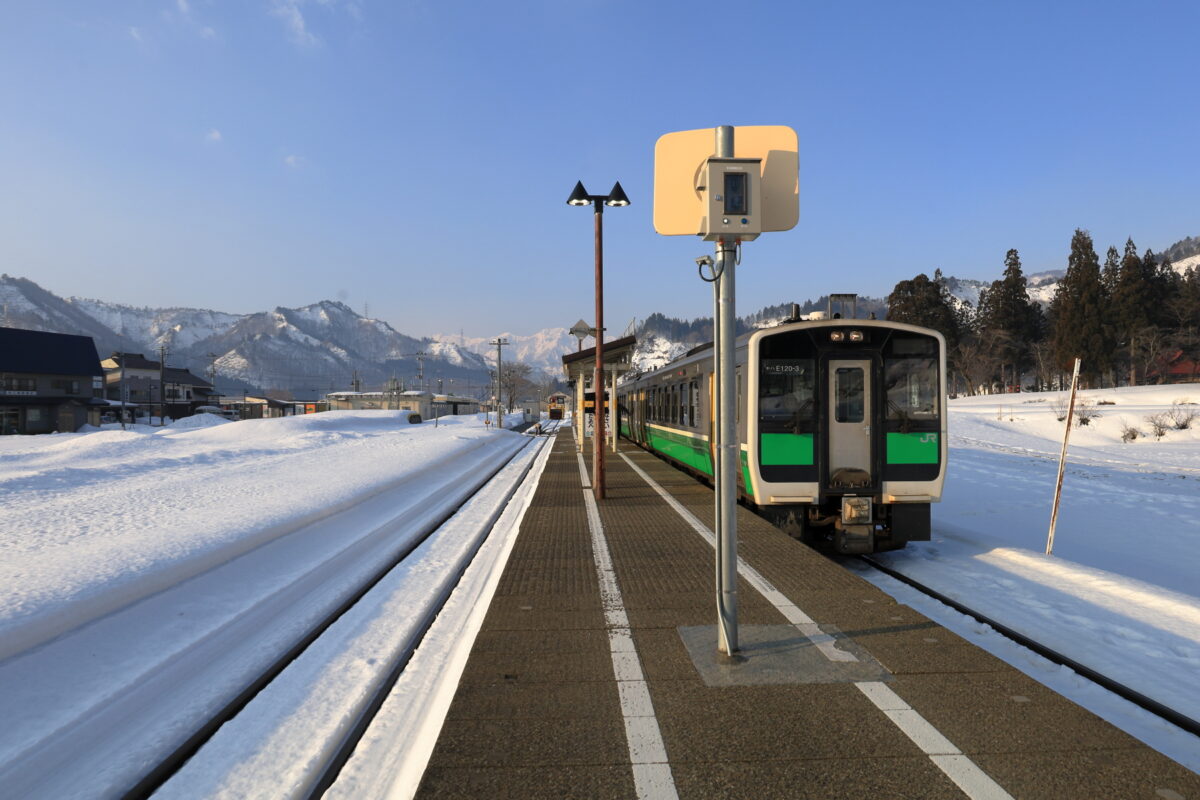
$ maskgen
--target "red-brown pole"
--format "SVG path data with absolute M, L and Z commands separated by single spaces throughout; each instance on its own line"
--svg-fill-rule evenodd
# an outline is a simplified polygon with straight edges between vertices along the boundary
M 603 207 L 599 198 L 594 200 L 595 238 L 595 319 L 596 329 L 595 340 L 594 407 L 593 472 L 592 482 L 595 499 L 600 500 L 605 497 L 604 445 L 605 383 L 603 379 L 603 338 L 604 334 L 603 317 L 603 266 L 602 221 Z

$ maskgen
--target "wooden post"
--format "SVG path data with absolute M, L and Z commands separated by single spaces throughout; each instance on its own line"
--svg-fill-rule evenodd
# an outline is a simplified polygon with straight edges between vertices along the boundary
M 1080 358 L 1075 358 L 1070 397 L 1066 420 L 1063 445 L 1061 451 L 1051 515 L 1048 539 L 1045 552 L 1048 556 L 1052 554 L 1056 525 L 1060 501 L 1066 458 L 1071 427 L 1080 367 Z

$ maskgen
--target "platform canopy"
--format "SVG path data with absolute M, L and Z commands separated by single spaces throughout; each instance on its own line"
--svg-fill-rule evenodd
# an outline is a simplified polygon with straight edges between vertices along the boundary
M 605 342 L 603 349 L 603 368 L 606 373 L 622 374 L 633 369 L 632 356 L 636 341 L 636 336 L 629 336 Z M 567 381 L 573 383 L 582 375 L 586 380 L 594 376 L 595 364 L 595 347 L 562 356 L 564 373 Z

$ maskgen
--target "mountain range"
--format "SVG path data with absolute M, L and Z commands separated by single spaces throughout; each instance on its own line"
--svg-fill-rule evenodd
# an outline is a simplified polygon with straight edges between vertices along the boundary
M 307 306 L 243 314 L 188 308 L 144 308 L 79 297 L 62 298 L 24 278 L 0 275 L 0 325 L 91 336 L 102 358 L 115 351 L 141 353 L 152 359 L 165 347 L 168 365 L 185 367 L 202 376 L 216 375 L 217 389 L 223 392 L 286 390 L 298 399 L 312 399 L 330 391 L 352 389 L 355 377 L 363 390 L 381 389 L 390 378 L 398 378 L 406 388 L 421 386 L 459 394 L 481 395 L 496 361 L 491 338 L 454 335 L 415 337 L 398 332 L 385 321 L 363 317 L 341 302 L 324 300 Z M 711 318 L 684 320 L 652 314 L 635 327 L 639 338 L 634 367 L 643 371 L 654 369 L 694 346 L 711 340 Z M 579 343 L 565 328 L 547 328 L 530 335 L 500 334 L 508 342 L 503 359 L 529 364 L 536 378 L 555 379 L 561 375 L 561 355 L 577 350 Z M 1050 303 L 1064 270 L 1027 275 L 1030 298 L 1044 305 Z M 790 303 L 765 308 L 738 320 L 740 331 L 776 324 L 790 314 Z M 980 293 L 991 282 L 947 277 L 947 287 L 957 300 L 977 306 Z M 1200 266 L 1200 240 L 1180 242 L 1197 246 L 1177 252 L 1175 270 Z M 886 300 L 861 296 L 858 300 L 858 316 L 886 316 Z M 800 305 L 801 314 L 826 308 L 825 296 Z

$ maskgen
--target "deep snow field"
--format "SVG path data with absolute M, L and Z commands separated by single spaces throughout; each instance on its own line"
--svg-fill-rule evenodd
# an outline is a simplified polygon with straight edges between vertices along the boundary
M 1078 393 L 1100 416 L 1072 429 L 1053 555 L 1044 555 L 1064 424 L 1056 419 L 1054 404 L 1065 392 L 1001 394 L 950 400 L 948 473 L 942 502 L 933 508 L 933 541 L 912 543 L 905 550 L 878 556 L 881 562 L 1198 721 L 1200 716 L 1200 543 L 1200 384 L 1096 390 Z M 1200 741 L 1033 654 L 885 576 L 864 572 L 862 576 L 1192 769 L 1200 771 Z M 1187 430 L 1170 429 L 1158 440 L 1145 417 L 1174 410 L 1197 415 Z M 1125 443 L 1121 435 L 1130 426 L 1145 434 Z
M 1044 554 L 1063 426 L 1055 417 L 1054 402 L 1064 393 L 1022 393 L 951 400 L 948 475 L 942 502 L 934 507 L 932 541 L 880 556 L 887 564 L 1194 719 L 1200 719 L 1200 486 L 1200 390 L 1199 386 L 1127 388 L 1080 392 L 1100 416 L 1073 430 L 1053 555 Z M 447 455 L 483 447 L 496 433 L 473 416 L 409 426 L 405 412 L 348 411 L 272 420 L 227 421 L 199 416 L 164 428 L 106 426 L 103 431 L 0 439 L 0 661 L 229 558 L 281 530 L 327 517 L 416 474 L 437 469 Z M 1200 772 L 1200 740 L 1014 645 L 986 627 L 930 601 L 895 580 L 847 563 L 885 590 L 1187 766 Z M 1190 428 L 1155 437 L 1146 417 L 1173 409 L 1198 413 Z M 1127 443 L 1121 435 L 1131 427 L 1144 434 Z

